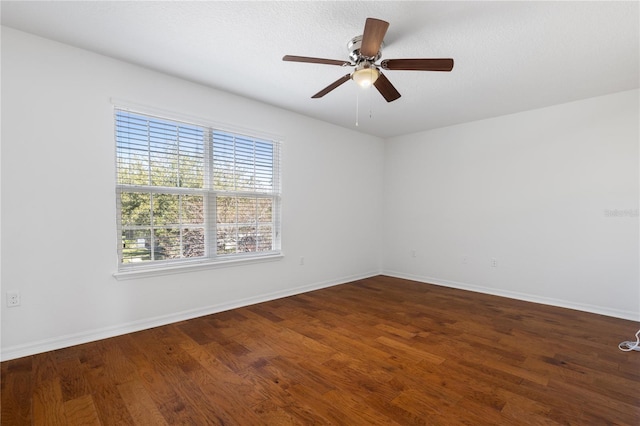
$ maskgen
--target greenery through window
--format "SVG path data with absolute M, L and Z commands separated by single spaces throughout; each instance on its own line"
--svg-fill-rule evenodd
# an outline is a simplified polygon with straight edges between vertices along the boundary
M 207 261 L 279 253 L 279 203 L 279 146 L 277 142 L 233 133 L 208 127 L 165 119 L 116 109 L 115 122 L 117 157 L 117 195 L 120 268 L 182 262 Z

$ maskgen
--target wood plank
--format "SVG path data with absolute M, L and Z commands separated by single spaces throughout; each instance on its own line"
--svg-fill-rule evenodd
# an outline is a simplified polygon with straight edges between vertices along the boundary
M 33 382 L 34 382 L 32 357 L 25 357 L 8 362 L 1 363 L 0 393 L 1 403 L 0 419 L 8 424 L 19 426 L 32 424 L 32 414 Z
M 88 426 L 93 425 L 101 425 L 101 423 L 95 406 L 92 397 L 89 395 L 84 395 L 67 401 L 64 404 L 67 422 L 67 424 L 76 425 L 84 425 Z
M 52 425 L 67 425 L 67 420 L 64 405 L 63 396 L 57 369 L 51 353 L 45 353 L 34 356 L 33 360 L 34 364 L 33 370 L 34 378 L 33 394 L 31 399 L 33 406 L 33 423 L 46 426 Z
M 158 409 L 153 400 L 144 386 L 139 380 L 134 380 L 118 385 L 118 390 L 133 420 L 136 425 L 153 426 L 160 426 L 168 424 Z

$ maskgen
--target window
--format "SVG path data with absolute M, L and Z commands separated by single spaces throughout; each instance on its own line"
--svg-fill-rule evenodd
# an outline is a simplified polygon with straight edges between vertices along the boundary
M 170 120 L 116 109 L 115 122 L 117 161 L 117 204 L 119 271 L 123 271 L 192 263 L 211 262 L 234 259 L 251 258 L 280 253 L 280 195 L 279 144 L 275 141 L 237 134 L 205 126 Z

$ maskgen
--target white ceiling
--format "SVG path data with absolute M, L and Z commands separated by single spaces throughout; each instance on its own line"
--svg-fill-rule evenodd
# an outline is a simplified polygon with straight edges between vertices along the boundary
M 506 2 L 381 1 L 367 2 L 267 2 L 211 1 L 203 2 L 99 1 L 1 1 L 1 24 L 247 97 L 362 132 L 387 137 L 517 112 L 639 87 L 640 23 L 638 2 Z M 386 75 L 403 97 L 389 104 L 375 91 L 365 91 L 349 81 L 321 99 L 309 97 L 351 70 L 329 65 L 284 62 L 280 59 L 286 54 L 347 60 L 346 42 L 361 33 L 367 16 L 390 21 L 382 59 L 454 57 L 455 65 L 452 72 L 385 71 Z M 355 125 L 359 110 L 359 127 Z

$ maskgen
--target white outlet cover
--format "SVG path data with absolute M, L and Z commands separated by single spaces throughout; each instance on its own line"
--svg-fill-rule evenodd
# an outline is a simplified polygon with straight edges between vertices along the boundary
M 20 294 L 17 292 L 7 292 L 6 295 L 6 303 L 8 307 L 12 307 L 19 306 L 20 304 Z

